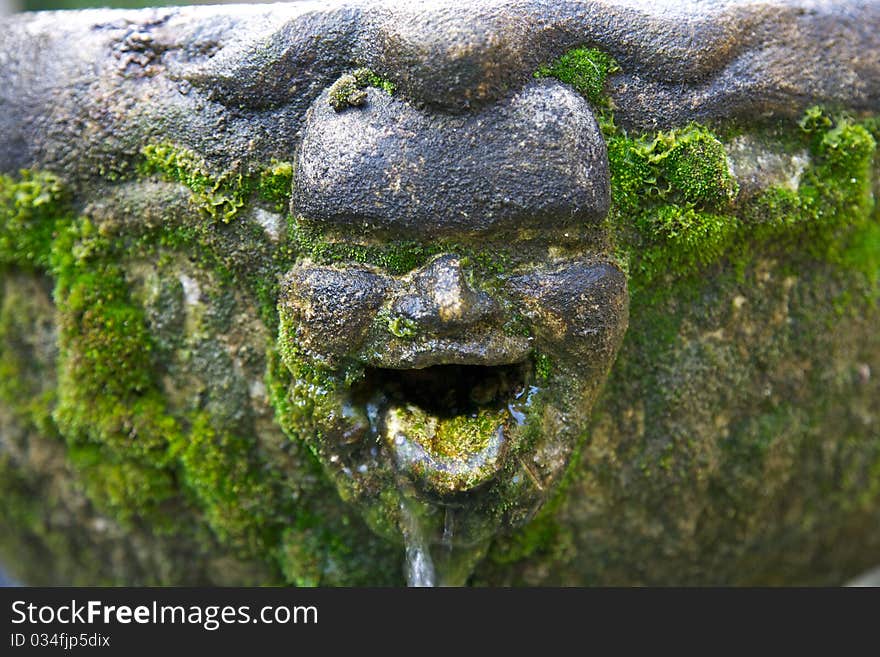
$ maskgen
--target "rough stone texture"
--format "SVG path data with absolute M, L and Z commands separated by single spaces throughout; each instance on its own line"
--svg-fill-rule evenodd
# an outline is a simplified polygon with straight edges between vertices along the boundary
M 880 346 L 875 328 L 880 318 L 875 304 L 857 305 L 838 316 L 831 308 L 855 282 L 834 269 L 800 266 L 793 271 L 780 260 L 761 260 L 739 281 L 728 272 L 715 271 L 697 299 L 667 299 L 657 310 L 674 318 L 676 330 L 662 342 L 645 338 L 657 329 L 644 321 L 657 313 L 633 308 L 628 338 L 618 357 L 603 398 L 594 409 L 592 430 L 574 481 L 560 512 L 559 552 L 504 574 L 508 583 L 617 583 L 623 585 L 671 585 L 840 584 L 872 565 L 880 551 L 877 463 Z M 848 474 L 831 475 L 837 467 Z
M 0 406 L 0 551 L 16 579 L 29 583 L 238 583 L 353 584 L 402 582 L 399 490 L 430 489 L 418 521 L 434 543 L 452 526 L 463 553 L 446 557 L 462 582 L 487 552 L 470 581 L 487 584 L 760 584 L 844 582 L 880 562 L 880 374 L 876 117 L 880 104 L 880 4 L 873 2 L 486 2 L 474 3 L 332 3 L 60 13 L 11 17 L 0 23 Z M 504 391 L 508 374 L 530 391 L 494 412 L 507 413 L 503 433 L 484 431 L 485 404 L 463 421 L 462 440 L 436 444 L 446 424 L 406 443 L 410 458 L 396 471 L 388 453 L 402 453 L 386 425 L 396 418 L 412 436 L 429 431 L 396 395 L 414 381 L 436 391 L 438 378 L 412 376 L 413 366 L 509 368 L 483 386 Z M 593 105 L 560 80 L 534 80 L 535 69 L 578 47 L 597 47 L 621 66 L 603 87 L 607 106 Z M 328 101 L 331 85 L 363 66 L 381 77 L 334 108 Z M 357 396 L 359 381 L 385 384 L 379 412 Z M 690 121 L 711 124 L 720 138 L 687 127 Z
M 600 132 L 586 101 L 578 94 L 549 80 L 531 84 L 514 97 L 466 117 L 423 113 L 379 90 L 371 90 L 367 107 L 362 111 L 337 112 L 319 98 L 307 119 L 294 185 L 293 211 L 310 219 L 343 226 L 346 231 L 359 226 L 371 233 L 390 233 L 399 236 L 460 237 L 492 231 L 510 233 L 529 228 L 560 229 L 600 220 L 607 212 L 609 201 L 607 158 Z M 532 153 L 533 158 L 523 162 L 522 152 Z M 458 198 L 453 211 L 448 200 Z
M 667 126 L 714 117 L 753 116 L 768 112 L 798 116 L 808 105 L 822 102 L 858 110 L 873 110 L 880 102 L 880 65 L 874 56 L 880 9 L 876 2 L 659 2 L 649 3 L 621 2 L 533 2 L 439 3 L 428 8 L 378 3 L 330 4 L 303 2 L 280 6 L 197 7 L 126 12 L 83 11 L 59 17 L 51 13 L 10 17 L 1 25 L 3 88 L 0 103 L 0 171 L 32 166 L 60 170 L 81 180 L 113 169 L 150 141 L 167 140 L 185 145 L 217 163 L 246 160 L 288 159 L 295 150 L 306 109 L 330 83 L 357 61 L 394 81 L 409 100 L 445 110 L 464 111 L 519 91 L 539 65 L 578 45 L 596 45 L 616 57 L 627 73 L 615 79 L 611 93 L 621 121 L 643 127 Z

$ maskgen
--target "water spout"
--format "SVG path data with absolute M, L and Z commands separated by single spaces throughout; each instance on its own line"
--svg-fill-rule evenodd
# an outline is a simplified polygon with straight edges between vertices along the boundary
M 456 518 L 454 509 L 447 507 L 435 507 L 421 508 L 412 499 L 405 499 L 400 506 L 400 524 L 405 546 L 407 584 L 411 587 L 452 587 L 465 586 L 475 567 L 485 555 L 490 541 L 486 539 L 470 545 L 461 545 L 456 540 L 455 532 Z
M 418 516 L 407 502 L 402 502 L 400 507 L 401 515 L 401 528 L 405 544 L 407 585 L 411 587 L 436 587 L 436 575 L 426 536 Z

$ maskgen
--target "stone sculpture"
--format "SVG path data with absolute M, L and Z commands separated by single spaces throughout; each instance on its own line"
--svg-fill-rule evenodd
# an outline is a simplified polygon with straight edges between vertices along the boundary
M 400 546 L 406 543 L 410 583 L 787 583 L 844 581 L 880 561 L 880 339 L 877 334 L 880 257 L 876 147 L 880 101 L 880 5 L 874 2 L 664 3 L 487 1 L 474 4 L 365 2 L 50 13 L 5 18 L 0 25 L 0 368 L 0 469 L 5 509 L 3 559 L 27 581 L 350 584 L 402 582 Z M 43 573 L 30 570 L 25 555 L 52 563 Z M 99 555 L 99 569 L 72 567 Z

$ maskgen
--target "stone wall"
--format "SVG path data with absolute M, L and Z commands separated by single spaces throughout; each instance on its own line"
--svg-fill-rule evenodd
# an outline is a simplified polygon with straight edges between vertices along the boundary
M 0 555 L 14 577 L 27 583 L 363 585 L 405 582 L 404 542 L 431 553 L 442 582 L 488 584 L 837 584 L 880 563 L 880 215 L 877 207 L 880 70 L 877 3 L 607 3 L 441 3 L 424 8 L 377 2 L 52 13 L 2 19 L 0 38 Z M 446 387 L 467 398 L 468 412 L 400 389 L 422 387 L 441 399 Z M 453 370 L 465 383 L 438 380 Z

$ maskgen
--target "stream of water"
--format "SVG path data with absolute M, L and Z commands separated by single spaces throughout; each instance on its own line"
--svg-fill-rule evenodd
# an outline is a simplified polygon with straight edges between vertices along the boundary
M 401 528 L 405 545 L 407 584 L 411 587 L 426 587 L 443 586 L 452 587 L 465 586 L 475 567 L 485 555 L 489 544 L 489 540 L 473 545 L 458 545 L 455 536 L 455 511 L 449 508 L 443 509 L 442 528 L 436 514 L 420 514 L 411 502 L 403 501 L 401 505 Z M 437 520 L 437 527 L 433 527 L 433 520 Z
M 411 587 L 436 587 L 436 575 L 432 558 L 430 553 L 428 541 L 419 518 L 409 504 L 402 502 L 401 507 L 402 531 L 405 544 L 407 584 Z

